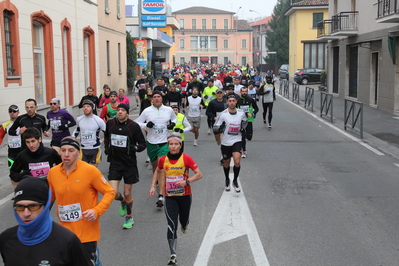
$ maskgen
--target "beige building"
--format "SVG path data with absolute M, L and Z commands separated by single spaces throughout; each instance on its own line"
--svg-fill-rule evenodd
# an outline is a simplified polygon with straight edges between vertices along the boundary
M 174 31 L 174 35 L 176 48 L 176 62 L 181 64 L 190 62 L 195 63 L 226 64 L 230 63 L 244 65 L 248 64 L 253 66 L 253 58 L 252 51 L 253 47 L 252 40 L 252 36 L 253 30 L 246 20 L 242 20 L 235 17 L 233 12 L 198 6 L 192 7 L 176 11 L 172 13 L 180 23 L 180 29 Z
M 98 69 L 98 33 L 97 0 L 75 1 L 65 1 L 57 0 L 47 1 L 25 0 L 2 0 L 0 4 L 0 36 L 2 53 L 0 53 L 1 69 L 0 82 L 1 86 L 0 113 L 3 121 L 8 120 L 7 109 L 10 104 L 16 104 L 21 108 L 21 113 L 25 113 L 23 106 L 26 98 L 34 98 L 38 103 L 40 109 L 47 108 L 51 98 L 56 97 L 60 99 L 62 106 L 72 106 L 77 104 L 85 93 L 86 86 L 97 87 L 99 74 Z
M 126 65 L 126 27 L 125 4 L 125 0 L 98 0 L 98 28 L 99 32 L 98 36 L 99 44 L 98 48 L 99 52 L 99 77 L 100 83 L 97 87 L 99 93 L 101 93 L 103 85 L 106 84 L 113 90 L 118 91 L 119 87 L 127 90 Z
M 268 17 L 260 19 L 250 23 L 250 25 L 253 29 L 253 58 L 254 66 L 262 65 L 266 63 L 264 59 L 268 56 L 267 41 L 266 31 L 271 30 L 269 23 L 272 18 L 272 16 L 268 16 Z

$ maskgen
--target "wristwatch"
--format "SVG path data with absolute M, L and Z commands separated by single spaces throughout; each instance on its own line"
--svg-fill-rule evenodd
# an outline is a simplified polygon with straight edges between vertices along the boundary
M 186 180 L 186 185 L 189 185 L 190 183 L 190 182 L 187 178 Z

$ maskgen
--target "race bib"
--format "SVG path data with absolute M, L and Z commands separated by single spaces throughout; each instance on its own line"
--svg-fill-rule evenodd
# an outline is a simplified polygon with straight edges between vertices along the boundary
M 155 124 L 152 129 L 154 133 L 155 134 L 159 135 L 162 134 L 166 132 L 166 126 L 165 124 L 159 125 Z
M 40 162 L 38 163 L 29 163 L 29 168 L 32 175 L 32 176 L 40 178 L 45 178 L 47 175 L 50 169 L 50 167 L 49 162 Z
M 75 222 L 82 219 L 83 218 L 82 213 L 81 207 L 80 203 L 74 203 L 76 204 L 72 204 L 63 206 L 58 205 L 59 216 L 60 220 L 64 222 Z
M 246 84 L 246 80 L 244 80 L 246 79 L 242 80 L 242 84 Z
M 246 114 L 249 110 L 249 105 L 242 105 L 244 106 L 240 106 L 240 109 L 244 111 Z
M 171 106 L 175 105 L 178 106 L 178 103 L 176 102 L 170 102 L 170 106 Z
M 84 131 L 86 132 L 82 132 L 81 139 L 87 141 L 94 140 L 94 132 L 90 132 Z
M 178 187 L 176 186 L 176 182 L 184 180 L 184 176 L 182 175 L 180 176 L 166 176 L 166 192 L 167 196 L 183 196 L 185 191 L 184 187 Z
M 143 89 L 145 89 L 146 85 L 144 84 L 140 84 L 140 87 Z
M 256 82 L 255 80 L 255 85 L 260 85 L 260 81 L 258 79 Z
M 17 135 L 19 136 L 8 135 L 8 144 L 9 148 L 20 148 L 22 143 L 21 140 L 21 136 Z
M 127 136 L 114 134 L 111 134 L 111 144 L 112 146 L 124 148 L 127 147 Z
M 61 120 L 50 120 L 50 127 L 54 130 L 58 130 L 58 127 L 61 126 Z
M 241 125 L 233 124 L 229 124 L 227 131 L 227 134 L 232 135 L 238 135 L 240 131 Z

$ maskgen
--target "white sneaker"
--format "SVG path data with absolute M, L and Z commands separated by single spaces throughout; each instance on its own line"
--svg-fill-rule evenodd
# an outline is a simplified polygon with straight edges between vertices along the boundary
M 270 129 L 272 128 L 272 127 L 270 123 L 268 125 L 269 130 Z
M 196 141 L 195 139 L 193 145 L 195 146 L 199 145 L 197 143 L 197 139 Z
M 210 135 L 211 135 L 211 129 L 208 129 L 208 130 L 207 134 Z
M 247 153 L 248 152 L 244 151 L 242 152 L 242 156 L 240 157 L 245 158 L 247 157 Z

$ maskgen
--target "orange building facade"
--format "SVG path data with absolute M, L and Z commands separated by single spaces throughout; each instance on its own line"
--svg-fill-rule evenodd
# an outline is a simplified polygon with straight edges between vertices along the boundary
M 253 66 L 253 46 L 252 42 L 253 38 L 253 30 L 246 20 L 237 19 L 234 12 L 227 11 L 203 7 L 190 7 L 173 13 L 180 25 L 180 29 L 174 30 L 175 52 L 175 63 L 179 64 L 190 63 L 219 64 L 236 64 Z

